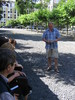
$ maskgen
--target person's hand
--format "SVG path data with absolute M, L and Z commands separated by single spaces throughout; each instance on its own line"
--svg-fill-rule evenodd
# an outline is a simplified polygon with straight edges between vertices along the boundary
M 55 42 L 53 41 L 55 40 L 51 40 L 51 43 Z
M 47 43 L 50 44 L 52 42 L 49 40 L 47 40 Z
M 49 44 L 54 42 L 54 40 L 48 40 L 47 43 Z
M 20 71 L 16 71 L 16 73 L 20 74 L 18 75 L 26 76 L 26 74 L 25 73 Z
M 57 39 L 53 40 L 51 40 L 50 43 L 57 42 Z
M 54 42 L 57 42 L 57 39 L 55 39 Z
M 25 76 L 27 75 L 23 72 L 20 72 L 20 75 Z
M 14 74 L 14 78 L 20 76 L 20 73 L 19 72 L 15 72 Z

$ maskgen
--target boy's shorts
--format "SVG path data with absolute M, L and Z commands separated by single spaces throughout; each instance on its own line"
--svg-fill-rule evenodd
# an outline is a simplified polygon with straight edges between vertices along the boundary
M 58 49 L 48 49 L 46 50 L 47 58 L 51 57 L 58 58 Z

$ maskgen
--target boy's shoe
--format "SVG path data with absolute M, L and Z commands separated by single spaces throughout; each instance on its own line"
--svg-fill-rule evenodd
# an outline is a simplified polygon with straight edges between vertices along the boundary
M 56 70 L 55 68 L 55 72 L 59 73 L 58 67 Z
M 48 67 L 47 70 L 48 71 L 50 71 L 52 69 Z

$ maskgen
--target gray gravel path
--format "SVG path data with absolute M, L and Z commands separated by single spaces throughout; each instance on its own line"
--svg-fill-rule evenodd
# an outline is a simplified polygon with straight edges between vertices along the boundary
M 12 30 L 14 31 L 9 31 L 7 32 L 11 34 L 7 34 L 10 37 L 12 37 L 16 39 L 17 43 L 16 50 L 18 53 L 18 59 L 20 62 L 24 67 L 24 72 L 26 73 L 29 80 L 30 85 L 32 86 L 33 90 L 32 94 L 30 95 L 29 96 L 28 100 L 75 100 L 75 41 L 72 41 L 71 38 L 67 37 L 68 38 L 62 37 L 61 41 L 58 42 L 59 46 L 59 70 L 60 72 L 58 74 L 54 72 L 54 63 L 52 63 L 52 66 L 53 70 L 49 72 L 46 71 L 47 65 L 47 61 L 45 53 L 45 44 L 41 39 L 41 33 L 32 32 L 24 30 Z M 12 34 L 12 32 L 16 33 L 18 34 Z M 6 34 L 6 31 L 5 32 L 4 34 Z M 3 30 L 2 32 L 4 32 Z

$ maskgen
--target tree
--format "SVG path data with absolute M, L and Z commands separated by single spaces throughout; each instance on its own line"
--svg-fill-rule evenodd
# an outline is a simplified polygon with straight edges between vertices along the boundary
M 26 14 L 32 12 L 34 7 L 34 2 L 33 4 L 32 0 L 16 0 L 15 5 L 16 8 L 19 14 Z
M 70 0 L 72 1 L 68 0 L 67 1 L 65 8 L 65 9 L 68 14 L 69 15 L 71 24 L 73 23 L 74 25 L 75 21 L 75 0 Z
M 9 20 L 6 22 L 6 26 L 12 25 L 11 26 L 13 27 L 19 24 L 19 22 L 20 21 L 16 20 L 11 19 L 13 20 Z
M 40 3 L 36 4 L 36 2 L 34 6 L 36 9 L 46 9 L 48 6 L 48 2 L 49 4 L 50 0 L 40 0 Z
M 47 9 L 41 9 L 38 11 L 38 15 L 37 16 L 40 22 L 42 23 L 46 23 L 46 25 L 49 20 L 50 15 L 50 11 Z
M 69 1 L 71 0 L 64 1 L 66 0 L 61 0 L 58 5 L 57 10 L 58 8 L 58 12 L 56 13 L 60 12 L 61 14 L 61 18 L 59 18 L 60 25 L 61 23 L 65 25 L 64 26 L 66 25 L 67 29 L 67 36 L 68 34 L 68 27 L 73 24 L 74 26 L 75 20 L 75 0 L 73 0 Z
M 58 26 L 58 29 L 60 27 L 61 23 L 62 16 L 62 12 L 57 8 L 54 8 L 51 13 L 50 17 L 50 21 L 51 20 L 56 24 L 54 25 Z

